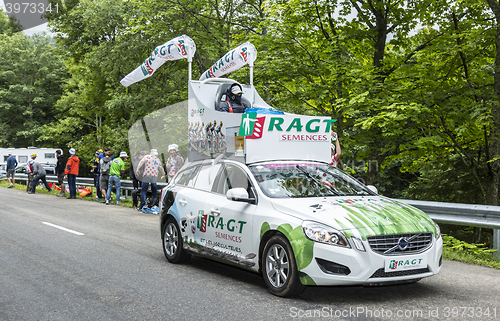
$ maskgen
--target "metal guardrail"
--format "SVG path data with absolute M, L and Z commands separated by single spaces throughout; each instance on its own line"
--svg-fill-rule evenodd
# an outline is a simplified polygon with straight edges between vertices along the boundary
M 500 206 L 479 205 L 473 204 L 447 203 L 440 202 L 422 201 L 399 199 L 397 201 L 416 207 L 424 212 L 437 222 L 447 223 L 451 224 L 473 226 L 500 229 Z
M 95 195 L 94 186 L 94 178 L 76 177 L 76 185 L 79 186 L 91 187 L 93 195 Z M 121 190 L 126 191 L 122 195 L 128 196 L 134 188 L 133 187 L 133 182 L 130 180 L 121 180 Z M 16 173 L 15 177 L 16 181 L 21 181 L 26 182 L 28 179 L 28 174 L 22 174 Z M 46 179 L 48 183 L 57 183 L 58 181 L 56 176 L 48 175 L 47 174 Z M 163 182 L 158 182 L 157 185 L 158 191 L 159 191 L 168 184 Z M 67 188 L 67 180 L 64 181 Z
M 493 254 L 500 260 L 500 206 L 470 204 L 452 203 L 425 201 L 398 199 L 399 201 L 417 208 L 424 212 L 435 221 L 439 223 L 445 223 L 449 224 L 471 226 L 491 228 L 493 229 L 493 248 L 499 250 Z

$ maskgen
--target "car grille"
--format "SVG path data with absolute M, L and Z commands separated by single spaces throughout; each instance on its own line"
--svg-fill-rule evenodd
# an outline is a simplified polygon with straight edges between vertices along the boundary
M 405 276 L 420 274 L 426 273 L 430 271 L 428 268 L 417 269 L 413 270 L 400 271 L 386 272 L 385 273 L 384 268 L 379 268 L 370 278 L 394 277 Z
M 384 255 L 402 255 L 422 252 L 432 245 L 433 236 L 432 233 L 419 233 L 417 234 L 403 234 L 387 235 L 371 236 L 367 238 L 371 249 L 375 252 Z M 407 241 L 407 245 L 405 246 L 405 241 Z M 398 246 L 398 244 L 402 245 L 404 246 Z

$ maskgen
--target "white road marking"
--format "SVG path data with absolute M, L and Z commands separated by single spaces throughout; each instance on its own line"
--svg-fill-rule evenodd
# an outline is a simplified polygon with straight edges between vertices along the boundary
M 85 235 L 85 234 L 69 229 L 63 227 L 50 223 L 46 222 L 42 222 L 43 224 L 57 228 L 67 232 L 82 236 Z

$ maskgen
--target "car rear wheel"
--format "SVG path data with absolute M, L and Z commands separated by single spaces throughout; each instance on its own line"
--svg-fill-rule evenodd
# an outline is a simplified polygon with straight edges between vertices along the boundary
M 163 234 L 163 248 L 165 256 L 169 262 L 174 263 L 182 263 L 188 260 L 190 256 L 183 248 L 183 243 L 180 230 L 175 220 L 171 216 L 166 222 Z
M 282 235 L 278 235 L 272 237 L 267 243 L 264 249 L 262 263 L 263 276 L 266 284 L 270 291 L 277 296 L 286 297 L 299 294 L 305 290 L 305 286 L 300 281 L 293 251 L 288 241 Z

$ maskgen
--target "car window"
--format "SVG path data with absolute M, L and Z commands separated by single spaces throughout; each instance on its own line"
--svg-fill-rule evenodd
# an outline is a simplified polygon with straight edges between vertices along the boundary
M 252 194 L 251 184 L 246 173 L 242 169 L 237 166 L 230 164 L 226 164 L 223 169 L 220 176 L 219 180 L 217 181 L 217 185 L 214 189 L 215 192 L 225 195 L 229 189 L 234 188 L 243 188 L 248 191 L 250 198 Z
M 274 198 L 286 198 L 332 196 L 346 196 L 371 195 L 369 191 L 360 183 L 345 173 L 335 168 L 325 164 L 309 163 L 285 163 L 283 164 L 271 164 L 252 166 L 250 168 L 262 191 L 268 196 Z
M 195 188 L 202 190 L 208 191 L 212 191 L 212 186 L 219 171 L 221 167 L 220 163 L 213 165 L 212 164 L 208 165 L 204 165 L 200 170 L 195 182 Z
M 192 167 L 187 169 L 177 174 L 174 179 L 173 184 L 186 186 L 191 187 L 193 187 L 195 182 L 196 176 L 201 166 L 194 166 Z

